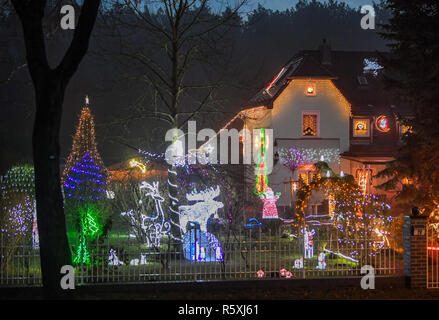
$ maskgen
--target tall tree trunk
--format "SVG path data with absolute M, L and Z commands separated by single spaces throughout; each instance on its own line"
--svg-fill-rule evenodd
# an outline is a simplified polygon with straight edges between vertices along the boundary
M 60 185 L 60 175 L 59 160 L 60 156 L 59 135 L 64 94 L 65 88 L 61 88 L 57 76 L 50 70 L 43 76 L 45 80 L 36 91 L 36 111 L 33 135 L 33 157 L 36 180 L 37 218 L 39 232 L 41 265 L 45 296 L 51 298 L 57 297 L 61 294 L 60 281 L 61 277 L 60 270 L 63 265 L 71 265 L 71 254 L 67 237 L 62 195 Z
M 29 70 L 34 86 L 35 92 L 36 112 L 33 135 L 33 156 L 34 162 L 37 211 L 37 220 L 40 238 L 40 255 L 44 292 L 46 298 L 60 298 L 63 291 L 59 284 L 62 276 L 60 272 L 63 265 L 71 264 L 71 255 L 67 237 L 60 180 L 59 159 L 60 152 L 59 141 L 59 133 L 61 122 L 63 100 L 66 87 L 87 51 L 90 37 L 98 11 L 100 0 L 88 0 L 84 2 L 78 22 L 73 35 L 73 39 L 60 64 L 54 69 L 50 69 L 47 57 L 42 22 L 46 0 L 12 0 L 13 5 L 22 23 L 26 53 Z

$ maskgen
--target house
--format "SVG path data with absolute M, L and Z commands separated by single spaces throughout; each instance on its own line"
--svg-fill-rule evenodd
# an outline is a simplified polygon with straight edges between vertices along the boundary
M 277 202 L 280 212 L 286 212 L 294 206 L 295 194 L 299 181 L 307 182 L 311 179 L 314 168 L 312 164 L 320 160 L 326 161 L 336 174 L 350 174 L 354 176 L 365 193 L 384 194 L 390 202 L 394 194 L 374 188 L 382 182 L 373 177 L 385 167 L 385 163 L 393 159 L 397 150 L 402 132 L 408 129 L 401 126 L 401 118 L 410 116 L 410 110 L 407 106 L 396 103 L 384 85 L 380 58 L 384 53 L 360 51 L 335 51 L 324 41 L 317 50 L 304 50 L 294 56 L 274 74 L 273 79 L 248 102 L 240 113 L 245 129 L 273 128 L 274 158 L 274 167 L 269 177 L 269 186 L 276 192 L 280 192 L 281 196 Z M 279 149 L 293 147 L 307 153 L 306 161 L 299 166 L 293 175 L 279 160 Z M 327 205 L 321 195 L 312 198 L 311 202 L 316 213 L 327 211 Z M 253 184 L 248 191 L 252 192 Z

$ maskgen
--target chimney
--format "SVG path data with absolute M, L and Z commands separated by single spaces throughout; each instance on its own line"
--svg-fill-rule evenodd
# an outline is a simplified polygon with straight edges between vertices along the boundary
M 319 49 L 321 53 L 321 64 L 324 65 L 331 65 L 331 46 L 326 41 L 326 39 L 323 39 L 323 43 L 319 46 Z

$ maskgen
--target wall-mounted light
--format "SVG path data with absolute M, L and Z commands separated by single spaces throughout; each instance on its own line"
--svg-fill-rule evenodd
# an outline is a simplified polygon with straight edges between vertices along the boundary
M 382 115 L 378 117 L 377 117 L 375 121 L 375 126 L 378 131 L 385 133 L 390 131 L 389 122 L 388 118 L 386 116 Z
M 306 84 L 305 94 L 308 96 L 315 96 L 316 94 L 316 84 L 314 82 L 310 82 Z

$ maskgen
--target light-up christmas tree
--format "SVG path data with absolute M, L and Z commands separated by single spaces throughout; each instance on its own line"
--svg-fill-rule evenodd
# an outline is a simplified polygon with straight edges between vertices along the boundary
M 73 141 L 72 150 L 68 158 L 62 178 L 65 200 L 65 210 L 67 214 L 69 222 L 75 227 L 75 231 L 79 233 L 79 241 L 74 259 L 75 263 L 90 263 L 90 255 L 88 251 L 88 242 L 95 239 L 102 233 L 103 207 L 103 202 L 106 198 L 106 191 L 108 173 L 98 152 L 95 138 L 94 119 L 88 104 L 89 104 L 88 97 L 86 97 L 86 104 L 81 111 L 79 122 Z M 92 229 L 90 219 L 92 219 Z
M 105 186 L 107 182 L 108 173 L 105 167 L 97 149 L 97 144 L 95 138 L 94 119 L 88 104 L 88 97 L 86 97 L 86 104 L 82 110 L 79 119 L 79 123 L 73 141 L 72 150 L 67 160 L 62 179 L 66 198 L 71 198 L 79 200 L 94 200 L 103 199 L 106 191 Z

